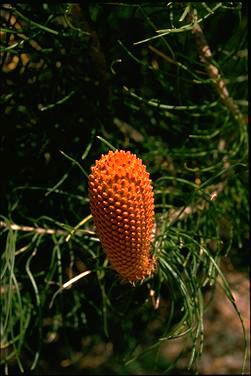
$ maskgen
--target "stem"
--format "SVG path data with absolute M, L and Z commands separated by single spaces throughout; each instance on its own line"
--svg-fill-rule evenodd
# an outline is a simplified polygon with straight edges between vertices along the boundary
M 69 233 L 66 231 L 57 229 L 53 229 L 43 228 L 39 227 L 25 226 L 14 224 L 8 224 L 2 221 L 0 221 L 0 228 L 3 227 L 11 228 L 12 230 L 21 231 L 25 231 L 29 232 L 33 231 L 40 234 L 57 234 L 66 235 Z
M 198 21 L 196 11 L 190 9 L 187 16 L 190 22 L 194 23 L 192 33 L 194 35 L 195 43 L 196 43 L 200 58 L 206 69 L 219 96 L 223 104 L 225 105 L 242 127 L 246 125 L 245 119 L 240 111 L 238 106 L 230 96 L 226 86 L 226 84 L 218 69 L 213 62 L 212 53 L 202 29 Z

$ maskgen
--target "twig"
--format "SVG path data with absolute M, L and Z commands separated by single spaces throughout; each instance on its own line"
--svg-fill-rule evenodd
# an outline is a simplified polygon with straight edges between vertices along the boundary
M 69 234 L 69 232 L 64 230 L 57 229 L 43 228 L 39 227 L 25 226 L 19 225 L 12 223 L 13 224 L 9 224 L 3 221 L 0 221 L 0 228 L 10 228 L 15 231 L 22 231 L 31 232 L 35 232 L 39 234 L 55 234 L 68 236 Z M 87 230 L 79 230 L 75 232 L 78 233 L 84 233 L 92 235 L 94 234 L 94 232 Z
M 212 53 L 202 29 L 198 21 L 198 17 L 195 10 L 190 9 L 187 16 L 190 22 L 192 22 L 194 25 L 192 30 L 200 57 L 201 60 L 205 67 L 220 98 L 222 102 L 228 109 L 241 126 L 246 126 L 245 119 L 240 111 L 238 106 L 230 96 L 226 86 L 226 83 L 222 77 L 218 69 L 213 62 Z
M 2 221 L 0 221 L 0 228 L 3 227 L 8 227 L 12 229 L 13 230 L 20 231 L 24 231 L 31 232 L 33 231 L 40 234 L 55 234 L 68 235 L 68 232 L 64 230 L 44 228 L 39 227 L 25 226 L 19 225 L 12 223 L 13 224 L 8 224 Z
M 208 201 L 205 199 L 200 199 L 193 205 L 189 206 L 185 206 L 181 208 L 172 208 L 168 213 L 168 220 L 169 224 L 173 224 L 175 221 L 180 220 L 184 220 L 190 215 L 202 210 L 206 209 L 208 205 Z M 209 191 L 210 196 L 209 201 L 214 201 L 217 197 L 219 193 L 223 191 L 225 185 L 222 181 L 220 183 L 210 187 L 211 189 L 210 188 L 211 194 Z

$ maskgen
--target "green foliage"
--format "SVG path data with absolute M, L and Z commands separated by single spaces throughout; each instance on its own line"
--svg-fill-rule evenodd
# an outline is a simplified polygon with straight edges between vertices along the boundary
M 248 191 L 247 86 L 247 13 L 245 3 L 173 3 L 153 5 L 146 3 L 111 3 L 80 5 L 70 4 L 20 4 L 1 7 L 2 28 L 1 65 L 2 146 L 1 199 L 0 221 L 2 246 L 1 267 L 1 364 L 6 372 L 49 372 L 53 363 L 58 373 L 68 364 L 73 372 L 82 371 L 120 374 L 142 372 L 170 373 L 181 369 L 179 363 L 184 357 L 187 361 L 186 372 L 196 372 L 203 351 L 204 335 L 204 311 L 210 305 L 216 283 L 221 285 L 243 325 L 241 316 L 221 267 L 222 258 L 229 257 L 238 269 L 246 273 L 249 213 Z M 142 159 L 151 175 L 155 197 L 156 226 L 154 250 L 159 259 L 155 276 L 134 287 L 123 282 L 110 267 L 99 242 L 90 216 L 87 179 L 90 168 L 101 155 L 113 148 L 130 150 Z M 207 72 L 206 65 L 199 57 L 188 15 L 193 10 L 197 10 L 198 20 L 212 50 L 212 62 L 227 85 L 229 95 L 241 109 L 237 114 L 218 96 L 217 83 Z M 189 339 L 175 361 L 161 357 L 160 347 L 163 343 L 182 337 Z M 243 326 L 243 372 L 247 353 L 245 330 Z M 85 271 L 91 271 L 69 286 L 65 283 Z M 104 357 L 97 358 L 95 350 L 100 345 Z M 82 362 L 90 353 L 92 357 L 90 362 Z

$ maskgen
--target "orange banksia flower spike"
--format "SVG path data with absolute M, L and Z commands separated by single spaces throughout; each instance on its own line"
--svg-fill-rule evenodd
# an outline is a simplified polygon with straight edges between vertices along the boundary
M 149 175 L 141 160 L 129 151 L 118 150 L 114 152 L 110 151 L 101 157 L 91 169 L 91 173 L 89 176 L 89 193 L 91 210 L 96 228 L 97 234 L 112 266 L 123 278 L 133 283 L 139 281 L 152 274 L 155 268 L 156 258 L 151 252 L 151 243 L 153 235 L 154 215 L 154 200 L 151 182 Z

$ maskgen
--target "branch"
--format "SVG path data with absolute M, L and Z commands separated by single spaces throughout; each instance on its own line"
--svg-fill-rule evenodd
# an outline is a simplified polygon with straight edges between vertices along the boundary
M 39 227 L 25 226 L 14 224 L 15 223 L 10 224 L 3 221 L 0 221 L 0 228 L 9 228 L 15 231 L 19 231 L 34 232 L 41 234 L 53 234 L 69 236 L 69 232 L 65 230 L 55 229 L 43 228 Z M 92 235 L 96 234 L 94 232 L 87 230 L 77 230 L 76 233 L 83 233 Z
M 187 16 L 190 22 L 194 24 L 192 31 L 192 33 L 194 36 L 200 58 L 206 69 L 219 96 L 222 102 L 228 109 L 241 126 L 246 126 L 246 123 L 244 117 L 240 111 L 238 106 L 230 96 L 226 86 L 226 84 L 220 73 L 218 69 L 214 64 L 211 51 L 205 36 L 201 27 L 198 21 L 197 14 L 195 10 L 190 9 Z
M 168 215 L 168 220 L 169 224 L 172 224 L 178 220 L 184 220 L 190 215 L 200 211 L 205 210 L 208 206 L 209 205 L 208 200 L 202 198 L 197 201 L 194 205 L 189 206 L 185 206 L 181 208 L 173 208 L 169 210 Z M 223 191 L 225 184 L 222 182 L 219 183 L 210 187 L 211 194 L 209 191 L 210 197 L 210 201 L 215 201 L 219 193 Z

